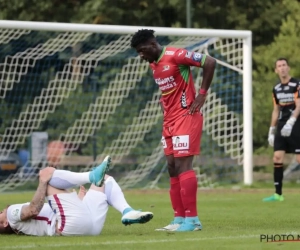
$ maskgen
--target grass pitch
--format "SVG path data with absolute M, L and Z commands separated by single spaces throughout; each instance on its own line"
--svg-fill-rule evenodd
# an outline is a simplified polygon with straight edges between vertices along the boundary
M 273 193 L 273 189 L 244 189 L 236 191 L 223 188 L 209 191 L 199 191 L 198 200 L 198 209 L 200 218 L 203 225 L 203 231 L 180 233 L 155 232 L 154 229 L 167 225 L 172 218 L 172 212 L 169 200 L 168 190 L 148 191 L 126 191 L 125 194 L 128 201 L 134 208 L 151 211 L 155 214 L 153 220 L 146 224 L 140 225 L 123 226 L 120 221 L 121 215 L 111 207 L 103 230 L 100 236 L 83 237 L 42 237 L 20 236 L 13 235 L 9 236 L 0 236 L 0 249 L 41 249 L 46 250 L 50 249 L 79 250 L 85 249 L 130 250 L 180 250 L 185 249 L 189 250 L 226 249 L 230 250 L 273 249 L 300 249 L 300 241 L 288 242 L 267 242 L 261 239 L 262 235 L 294 235 L 296 240 L 298 233 L 300 236 L 300 208 L 299 189 L 284 189 L 285 201 L 277 203 L 263 203 L 261 199 Z M 27 202 L 31 199 L 33 192 L 0 194 L 0 204 L 1 208 L 8 204 Z

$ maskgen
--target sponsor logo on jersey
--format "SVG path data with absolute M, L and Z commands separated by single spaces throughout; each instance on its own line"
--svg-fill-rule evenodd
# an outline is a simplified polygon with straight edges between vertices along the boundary
M 162 85 L 167 83 L 171 83 L 174 82 L 174 77 L 172 76 L 164 78 L 159 78 L 155 79 L 155 81 L 158 85 Z
M 277 93 L 276 96 L 280 103 L 291 102 L 295 101 L 294 100 L 294 93 Z
M 288 85 L 292 87 L 294 87 L 298 84 L 297 83 L 289 82 Z
M 193 60 L 197 62 L 201 62 L 202 56 L 202 54 L 200 53 L 194 52 L 193 55 Z
M 186 94 L 184 90 L 181 96 L 181 107 L 185 109 L 187 108 L 187 105 Z
M 174 136 L 172 137 L 173 149 L 176 150 L 188 150 L 189 148 L 189 135 L 183 135 L 179 136 Z
M 174 55 L 175 52 L 173 51 L 165 51 L 165 55 Z
M 178 53 L 178 57 L 179 56 L 182 54 L 183 54 L 184 51 L 182 50 Z
M 156 78 L 155 81 L 159 86 L 160 90 L 163 91 L 168 90 L 176 86 L 176 82 L 173 80 L 175 80 L 173 76 L 169 76 L 171 77 L 161 78 Z
M 170 66 L 168 65 L 164 65 L 163 68 L 162 72 L 163 70 L 163 72 L 169 70 L 170 68 Z
M 285 86 L 284 89 L 285 90 L 289 90 L 289 86 Z
M 167 148 L 167 146 L 166 142 L 165 137 L 162 137 L 161 141 L 163 148 Z
M 192 52 L 188 51 L 185 56 L 187 58 L 191 58 L 192 54 Z
M 189 151 L 187 150 L 183 150 L 185 151 L 178 151 L 178 154 L 189 154 Z

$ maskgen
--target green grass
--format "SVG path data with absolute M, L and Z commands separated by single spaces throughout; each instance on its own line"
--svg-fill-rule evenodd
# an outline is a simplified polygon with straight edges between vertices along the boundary
M 0 236 L 0 249 L 56 249 L 75 250 L 79 249 L 136 250 L 169 250 L 186 249 L 190 250 L 225 249 L 231 250 L 272 249 L 300 249 L 300 242 L 286 242 L 268 243 L 260 241 L 260 234 L 291 234 L 295 235 L 300 234 L 299 223 L 299 211 L 300 207 L 299 188 L 285 189 L 285 201 L 278 203 L 262 203 L 262 198 L 271 194 L 274 189 L 243 188 L 237 192 L 226 188 L 204 191 L 199 191 L 198 202 L 198 209 L 200 218 L 203 224 L 203 230 L 197 232 L 177 233 L 155 232 L 154 229 L 168 224 L 172 217 L 172 212 L 169 201 L 168 190 L 148 191 L 126 191 L 125 194 L 129 203 L 136 209 L 151 210 L 154 214 L 154 219 L 147 224 L 139 225 L 123 226 L 120 221 L 121 216 L 118 212 L 111 208 L 101 235 L 92 237 L 42 237 L 20 236 L 13 235 L 9 236 Z M 8 204 L 29 201 L 34 192 L 24 192 L 22 193 L 9 193 L 0 195 L 0 206 L 3 207 Z

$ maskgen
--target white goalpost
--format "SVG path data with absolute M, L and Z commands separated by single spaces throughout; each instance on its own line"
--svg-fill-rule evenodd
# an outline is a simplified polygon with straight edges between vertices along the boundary
M 0 165 L 14 153 L 24 149 L 30 151 L 28 142 L 34 132 L 46 132 L 52 147 L 48 147 L 48 159 L 37 164 L 29 157 L 25 163 L 9 162 L 10 166 L 17 165 L 13 173 L 0 180 L 0 191 L 13 189 L 37 177 L 37 170 L 52 161 L 59 167 L 71 168 L 77 164 L 76 171 L 86 171 L 102 161 L 106 154 L 111 154 L 113 161 L 111 170 L 124 188 L 139 187 L 154 188 L 162 181 L 166 168 L 163 153 L 160 143 L 162 116 L 158 101 L 160 97 L 159 91 L 151 76 L 148 64 L 142 61 L 130 46 L 130 40 L 133 33 L 142 28 L 149 28 L 155 30 L 155 34 L 162 45 L 180 47 L 210 55 L 217 59 L 216 73 L 203 110 L 205 121 L 201 149 L 201 156 L 195 158 L 194 166 L 198 174 L 200 186 L 209 183 L 226 181 L 232 182 L 241 181 L 246 185 L 251 185 L 253 181 L 252 96 L 252 31 L 155 27 L 54 23 L 1 20 L 0 25 L 0 80 L 0 117 L 2 122 L 0 128 Z M 193 67 L 192 72 L 197 90 L 201 86 L 202 70 Z M 53 144 L 63 148 L 55 149 Z M 78 159 L 84 159 L 80 164 Z

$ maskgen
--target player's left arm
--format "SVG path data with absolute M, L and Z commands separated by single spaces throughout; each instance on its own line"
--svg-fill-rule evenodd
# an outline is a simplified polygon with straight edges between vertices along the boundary
M 284 126 L 281 131 L 281 135 L 286 137 L 290 136 L 294 125 L 300 114 L 300 84 L 299 82 L 297 90 L 295 93 L 295 97 L 294 101 L 295 103 L 295 108 L 291 116 Z
M 203 77 L 201 87 L 198 95 L 195 99 L 190 108 L 189 113 L 192 114 L 196 111 L 201 109 L 204 103 L 206 98 L 207 92 L 212 82 L 213 77 L 216 65 L 216 60 L 213 58 L 207 55 L 200 53 L 196 52 L 192 52 L 182 49 L 181 50 L 177 50 L 175 54 L 175 59 L 177 64 L 180 65 L 194 66 L 203 68 Z
M 295 120 L 299 117 L 300 113 L 300 83 L 299 81 L 297 91 L 295 93 L 295 111 L 294 109 L 292 116 L 290 116 L 295 118 Z
M 200 111 L 205 102 L 207 94 L 207 92 L 212 82 L 213 77 L 216 65 L 216 60 L 213 58 L 209 56 L 206 56 L 205 61 L 204 60 L 202 65 L 201 65 L 203 69 L 203 75 L 201 87 L 198 95 L 195 99 L 191 105 L 189 112 L 191 114 L 192 114 L 197 111 Z
M 20 212 L 20 219 L 21 221 L 25 221 L 31 219 L 35 217 L 39 214 L 43 207 L 44 206 L 48 183 L 52 176 L 55 169 L 50 167 L 47 167 L 39 171 L 39 184 L 33 198 L 29 204 L 23 206 Z
M 206 56 L 205 61 L 203 61 L 203 63 L 201 67 L 203 68 L 203 78 L 200 90 L 199 94 L 200 93 L 201 95 L 201 92 L 205 92 L 205 94 L 206 94 L 212 82 L 216 65 L 216 60 L 213 58 L 209 56 Z

